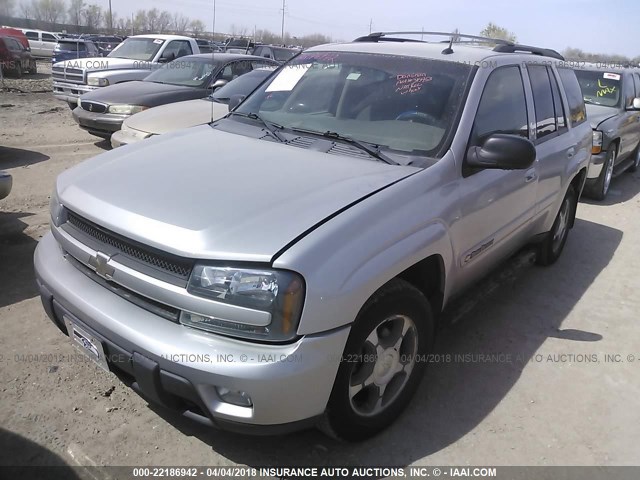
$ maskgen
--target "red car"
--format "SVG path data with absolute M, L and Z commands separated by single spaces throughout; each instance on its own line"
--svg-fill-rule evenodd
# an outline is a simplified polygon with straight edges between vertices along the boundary
M 16 38 L 7 36 L 0 36 L 0 64 L 3 74 L 10 73 L 19 78 L 25 72 L 32 74 L 37 73 L 36 61 L 31 54 Z

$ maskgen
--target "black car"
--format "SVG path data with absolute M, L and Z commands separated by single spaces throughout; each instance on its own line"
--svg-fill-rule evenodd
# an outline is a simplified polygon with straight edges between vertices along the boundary
M 94 135 L 104 138 L 109 138 L 113 132 L 120 130 L 123 121 L 131 115 L 155 106 L 182 101 L 203 98 L 232 80 L 255 69 L 267 66 L 278 65 L 276 61 L 254 56 L 239 54 L 216 53 L 185 56 L 164 65 L 141 81 L 132 81 L 101 88 L 83 95 L 78 99 L 78 107 L 73 110 L 73 116 L 79 126 Z

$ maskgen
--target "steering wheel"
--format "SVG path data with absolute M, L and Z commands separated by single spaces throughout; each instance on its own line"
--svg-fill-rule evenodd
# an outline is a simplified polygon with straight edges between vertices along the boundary
M 420 123 L 432 125 L 437 125 L 440 121 L 435 117 L 433 115 L 415 110 L 410 110 L 400 113 L 395 119 L 395 120 L 415 122 Z

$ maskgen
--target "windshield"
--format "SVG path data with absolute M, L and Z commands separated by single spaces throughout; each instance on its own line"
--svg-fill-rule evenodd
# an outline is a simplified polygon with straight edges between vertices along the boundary
M 404 56 L 325 51 L 303 53 L 286 65 L 269 81 L 253 93 L 236 111 L 245 114 L 257 114 L 263 119 L 289 129 L 304 129 L 322 133 L 329 132 L 399 152 L 417 155 L 440 156 L 439 150 L 453 127 L 472 68 L 466 64 Z
M 581 70 L 576 70 L 575 72 L 582 91 L 585 103 L 614 107 L 620 106 L 621 92 L 621 75 L 617 73 L 597 71 Z
M 73 52 L 84 52 L 87 50 L 85 42 L 67 41 L 58 41 L 58 42 L 55 48 L 56 51 Z
M 232 96 L 237 95 L 248 95 L 273 72 L 273 69 L 261 69 L 259 70 L 255 70 L 241 76 L 215 91 L 209 98 L 217 101 L 221 103 L 227 103 Z
M 285 49 L 273 48 L 272 46 L 273 55 L 275 60 L 284 62 L 290 59 L 298 53 L 299 52 L 295 50 Z
M 107 57 L 125 58 L 142 61 L 152 61 L 160 48 L 164 44 L 164 39 L 144 38 L 129 38 L 117 46 Z
M 217 66 L 217 64 L 212 64 L 211 59 L 184 59 L 180 58 L 166 64 L 146 77 L 144 81 L 169 84 L 180 86 L 198 87 L 203 88 L 209 83 L 213 71 Z

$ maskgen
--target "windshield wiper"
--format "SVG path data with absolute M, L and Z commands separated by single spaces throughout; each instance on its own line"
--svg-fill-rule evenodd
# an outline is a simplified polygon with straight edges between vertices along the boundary
M 344 136 L 334 131 L 329 131 L 321 132 L 299 128 L 291 128 L 291 130 L 295 132 L 321 136 L 327 138 L 340 141 L 353 146 L 367 153 L 372 157 L 391 165 L 400 165 L 379 150 L 381 149 L 376 145 L 368 145 L 351 137 Z
M 278 131 L 283 129 L 284 127 L 275 123 L 266 121 L 261 117 L 257 114 L 252 112 L 248 113 L 232 111 L 233 112 L 229 112 L 229 116 L 237 115 L 243 117 L 258 121 L 263 124 L 263 125 L 275 139 L 284 144 L 286 141 L 281 135 Z

